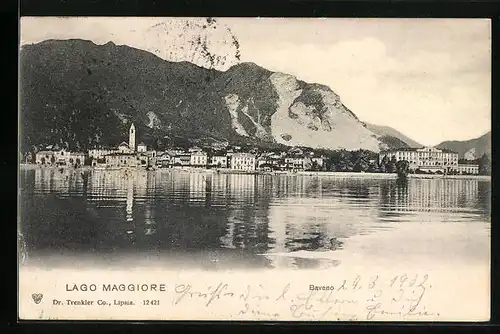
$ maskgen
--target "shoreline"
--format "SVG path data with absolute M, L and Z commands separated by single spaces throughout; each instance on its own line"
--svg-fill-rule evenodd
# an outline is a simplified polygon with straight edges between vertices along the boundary
M 245 171 L 226 169 L 212 169 L 192 167 L 187 167 L 177 168 L 173 168 L 159 168 L 151 171 L 154 172 L 165 172 L 163 171 L 174 172 L 201 173 L 224 174 L 257 175 L 270 175 L 274 176 L 278 175 L 291 176 L 322 176 L 344 178 L 358 178 L 381 179 L 397 179 L 396 173 L 378 173 L 356 172 L 307 171 L 298 171 L 296 172 L 282 171 L 269 172 L 265 171 Z M 474 180 L 491 181 L 491 176 L 483 175 L 451 175 L 429 174 L 408 174 L 408 179 L 443 179 Z M 146 169 L 140 168 L 130 168 L 114 169 L 98 168 L 90 166 L 82 166 L 77 168 L 65 166 L 63 167 L 57 166 L 41 166 L 33 164 L 20 164 L 20 170 L 27 170 L 40 168 L 49 169 L 69 169 L 81 171 L 91 171 L 95 170 L 102 171 L 115 171 L 135 169 L 139 171 L 146 171 Z
M 449 175 L 443 176 L 443 175 L 421 174 L 410 174 L 409 173 L 408 178 L 421 179 L 430 179 L 434 178 L 447 179 L 467 179 L 478 180 L 491 181 L 491 176 L 485 175 Z

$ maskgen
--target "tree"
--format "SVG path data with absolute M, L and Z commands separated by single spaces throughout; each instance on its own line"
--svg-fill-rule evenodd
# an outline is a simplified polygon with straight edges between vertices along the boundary
M 398 178 L 406 178 L 408 174 L 409 170 L 409 162 L 405 160 L 399 160 L 401 161 L 397 161 L 395 165 L 396 173 L 398 174 Z
M 369 165 L 367 161 L 365 159 L 361 158 L 358 160 L 357 160 L 353 167 L 353 171 L 358 172 L 363 172 L 368 170 Z
M 342 160 L 336 167 L 336 169 L 337 171 L 348 172 L 352 171 L 354 167 L 350 160 Z
M 375 162 L 370 162 L 368 166 L 368 167 L 367 171 L 372 173 L 376 173 L 379 172 L 379 168 L 377 163 Z
M 350 152 L 349 152 L 344 149 L 343 149 L 339 151 L 335 151 L 332 156 L 332 161 L 336 171 L 352 171 L 353 167 L 353 165 L 351 161 L 351 156 Z
M 314 171 L 318 171 L 319 170 L 319 166 L 317 162 L 318 161 L 312 161 L 312 164 L 310 169 Z
M 332 171 L 336 171 L 337 169 L 335 163 L 330 161 L 330 159 L 326 164 L 325 162 L 325 166 L 327 166 L 327 170 Z
M 397 160 L 396 160 L 395 156 L 391 156 L 393 157 L 386 163 L 385 168 L 387 173 L 394 173 L 396 170 L 396 164 Z
M 31 152 L 27 152 L 25 156 L 25 162 L 28 163 L 28 164 L 33 162 L 33 154 Z
M 490 175 L 491 173 L 491 162 L 489 156 L 485 153 L 484 153 L 479 160 L 478 164 L 479 166 L 479 174 L 482 175 Z
M 340 160 L 340 156 L 337 151 L 333 151 L 328 154 L 327 165 L 328 165 L 328 169 L 332 171 L 336 171 L 337 169 L 337 165 L 339 164 Z
M 357 150 L 355 151 L 351 151 L 349 155 L 349 161 L 352 165 L 353 167 L 353 171 L 359 172 L 364 170 L 367 168 L 367 164 L 365 152 L 362 150 Z
M 384 156 L 381 161 L 379 165 L 379 171 L 382 173 L 386 173 L 386 166 L 389 160 L 388 159 L 387 155 L 384 155 Z

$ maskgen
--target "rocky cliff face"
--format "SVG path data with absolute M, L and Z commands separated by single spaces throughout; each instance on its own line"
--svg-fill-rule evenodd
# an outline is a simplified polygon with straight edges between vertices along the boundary
M 188 137 L 209 137 L 228 140 L 245 140 L 332 149 L 365 149 L 376 151 L 387 148 L 386 141 L 369 130 L 341 101 L 339 96 L 326 86 L 306 83 L 290 75 L 272 72 L 251 63 L 238 64 L 223 72 L 202 68 L 187 62 L 167 62 L 147 52 L 110 43 L 100 46 L 88 41 L 70 40 L 66 41 L 46 41 L 38 44 L 24 46 L 21 51 L 21 132 L 23 149 L 27 149 L 35 144 L 58 144 L 73 149 L 84 150 L 96 144 L 116 144 L 125 138 L 129 124 L 134 121 L 142 140 L 155 147 L 165 135 L 178 135 Z
M 281 143 L 296 146 L 306 146 L 316 148 L 344 149 L 352 150 L 361 148 L 376 151 L 380 149 L 381 143 L 374 134 L 364 127 L 357 117 L 342 104 L 338 95 L 325 86 L 300 82 L 292 76 L 281 73 L 273 73 L 269 79 L 278 95 L 278 105 L 271 121 L 271 132 L 274 139 Z

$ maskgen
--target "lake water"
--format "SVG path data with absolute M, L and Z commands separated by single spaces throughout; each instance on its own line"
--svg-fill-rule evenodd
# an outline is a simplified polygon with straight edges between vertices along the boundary
M 387 265 L 407 263 L 414 266 L 433 264 L 490 265 L 490 181 L 429 179 L 410 179 L 406 185 L 394 180 L 316 176 L 214 174 L 167 170 L 148 172 L 59 170 L 46 168 L 21 169 L 20 180 L 20 220 L 19 229 L 22 263 L 52 266 L 58 263 L 85 265 L 99 263 L 107 267 L 153 263 L 175 268 L 235 269 L 266 268 L 322 268 L 356 265 Z

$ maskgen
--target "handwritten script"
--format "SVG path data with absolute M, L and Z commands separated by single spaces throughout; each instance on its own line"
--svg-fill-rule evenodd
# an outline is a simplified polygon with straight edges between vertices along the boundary
M 428 274 L 416 274 L 412 275 L 402 274 L 384 278 L 377 275 L 368 277 L 357 275 L 349 279 L 323 278 L 319 279 L 311 278 L 311 282 L 287 282 L 278 285 L 274 282 L 268 286 L 261 284 L 251 284 L 237 285 L 233 282 L 229 283 L 222 281 L 215 284 L 185 284 L 179 283 L 173 286 L 172 307 L 182 306 L 212 308 L 218 313 L 222 310 L 227 313 L 229 317 L 269 320 L 277 320 L 284 319 L 309 321 L 310 320 L 330 321 L 335 320 L 352 321 L 419 320 L 431 320 L 439 318 L 439 313 L 429 311 L 426 305 L 428 294 L 433 289 Z

